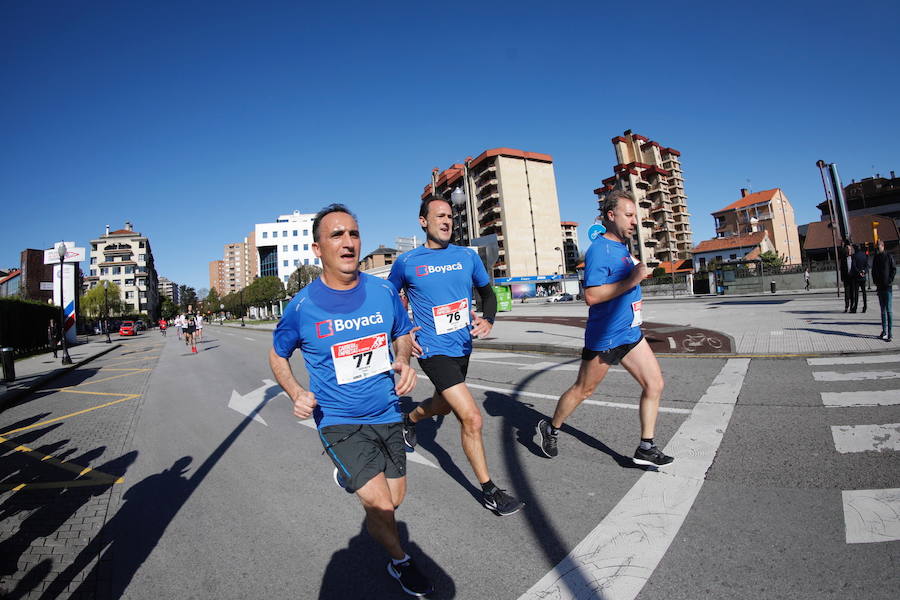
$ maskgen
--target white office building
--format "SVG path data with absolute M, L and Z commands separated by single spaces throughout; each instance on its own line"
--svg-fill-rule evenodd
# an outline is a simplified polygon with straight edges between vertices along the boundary
M 256 224 L 254 233 L 256 242 L 258 273 L 260 277 L 277 276 L 285 284 L 297 267 L 304 264 L 320 266 L 320 262 L 312 250 L 312 224 L 316 214 L 303 214 L 296 210 L 292 214 L 279 216 L 275 222 Z

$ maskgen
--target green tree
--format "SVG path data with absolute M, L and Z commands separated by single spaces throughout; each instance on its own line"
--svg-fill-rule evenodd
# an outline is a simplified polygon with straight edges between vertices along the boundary
M 274 303 L 285 297 L 285 291 L 280 279 L 276 276 L 268 276 L 255 279 L 244 291 L 244 302 L 251 305 L 262 308 Z
M 189 306 L 196 308 L 197 302 L 197 295 L 194 288 L 186 285 L 181 285 L 179 288 L 179 296 L 180 300 L 179 307 L 182 311 L 187 311 Z
M 170 298 L 163 296 L 161 303 L 160 309 L 160 313 L 162 317 L 168 320 L 174 318 L 178 312 L 178 308 Z
M 307 285 L 319 277 L 322 271 L 320 267 L 313 265 L 300 265 L 289 278 L 286 287 L 286 291 L 287 295 L 292 297 Z
M 779 256 L 776 252 L 770 250 L 763 253 L 760 256 L 762 263 L 765 268 L 773 268 L 773 269 L 782 267 L 783 263 L 783 258 Z
M 80 303 L 81 313 L 89 317 L 95 317 L 120 315 L 122 313 L 124 306 L 120 296 L 120 288 L 115 284 L 108 281 L 101 281 L 98 285 L 92 288 L 82 296 Z M 105 312 L 108 307 L 108 313 Z

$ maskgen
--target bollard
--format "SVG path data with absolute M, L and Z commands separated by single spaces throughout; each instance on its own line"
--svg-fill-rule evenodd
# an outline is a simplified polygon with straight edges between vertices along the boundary
M 770 281 L 770 290 L 772 294 L 776 293 L 776 282 L 774 281 Z
M 2 362 L 3 381 L 11 382 L 15 380 L 14 351 L 13 347 L 5 347 L 0 350 L 0 362 Z

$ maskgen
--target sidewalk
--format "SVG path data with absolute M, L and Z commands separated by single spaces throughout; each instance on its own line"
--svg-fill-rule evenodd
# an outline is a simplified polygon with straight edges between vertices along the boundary
M 659 352 L 682 356 L 718 354 L 716 348 L 709 346 L 706 337 L 721 338 L 723 354 L 762 356 L 819 355 L 900 351 L 899 341 L 887 343 L 877 338 L 881 328 L 878 301 L 873 291 L 868 294 L 868 312 L 849 314 L 843 312 L 843 299 L 831 291 L 765 293 L 737 296 L 711 296 L 645 299 L 643 313 L 648 339 L 655 335 L 660 345 L 653 347 Z M 475 341 L 474 348 L 541 352 L 578 356 L 583 345 L 583 323 L 589 308 L 581 302 L 550 303 L 532 300 L 526 303 L 514 303 L 512 311 L 499 313 L 490 337 Z M 275 325 L 252 326 L 248 323 L 247 328 L 271 330 Z M 898 297 L 895 293 L 893 310 L 897 315 Z M 895 327 L 894 336 L 900 334 L 900 328 Z
M 0 382 L 0 411 L 20 397 L 35 389 L 42 387 L 45 383 L 90 361 L 120 346 L 114 339 L 112 343 L 106 343 L 105 336 L 92 336 L 87 343 L 83 343 L 69 348 L 69 355 L 72 360 L 72 365 L 62 365 L 62 350 L 58 351 L 58 358 L 54 358 L 51 352 L 39 354 L 15 361 L 15 371 L 16 379 L 12 382 Z

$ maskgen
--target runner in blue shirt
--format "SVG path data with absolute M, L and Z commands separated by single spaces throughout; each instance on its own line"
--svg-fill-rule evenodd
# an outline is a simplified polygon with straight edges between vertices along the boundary
M 452 209 L 447 201 L 439 197 L 430 197 L 422 202 L 419 215 L 420 224 L 426 234 L 425 245 L 401 255 L 392 267 L 389 280 L 398 290 L 405 290 L 418 328 L 419 363 L 435 388 L 435 394 L 404 417 L 404 440 L 411 449 L 416 445 L 415 423 L 436 415 L 446 415 L 452 411 L 460 422 L 462 447 L 482 488 L 484 506 L 502 517 L 516 512 L 524 505 L 492 482 L 487 466 L 482 435 L 482 415 L 465 382 L 473 336 L 487 336 L 491 330 L 496 312 L 497 304 L 487 273 L 478 255 L 470 249 L 449 244 L 452 234 Z M 472 308 L 472 288 L 474 284 L 483 302 L 483 317 L 478 317 Z
M 642 306 L 640 284 L 647 274 L 647 267 L 631 255 L 627 245 L 637 226 L 637 210 L 632 195 L 620 190 L 614 190 L 605 197 L 602 210 L 606 233 L 596 238 L 585 255 L 585 301 L 590 306 L 580 367 L 575 383 L 559 398 L 552 421 L 540 420 L 536 427 L 542 451 L 549 459 L 558 455 L 558 430 L 569 416 L 583 401 L 591 396 L 612 365 L 621 364 L 642 387 L 639 410 L 641 439 L 632 461 L 639 465 L 657 467 L 671 463 L 675 459 L 664 454 L 654 443 L 655 426 L 664 384 L 662 373 L 655 355 L 641 332 Z
M 275 331 L 268 361 L 278 382 L 293 401 L 293 415 L 302 419 L 314 416 L 322 443 L 335 466 L 335 481 L 349 492 L 355 492 L 364 507 L 368 532 L 392 556 L 387 569 L 409 595 L 424 596 L 432 591 L 432 585 L 402 548 L 395 520 L 395 509 L 399 507 L 406 493 L 406 458 L 398 396 L 412 392 L 418 378 L 409 364 L 413 341 L 410 334 L 412 325 L 394 287 L 384 281 L 358 272 L 360 241 L 357 221 L 345 206 L 333 204 L 319 212 L 312 223 L 313 249 L 323 264 L 322 276 L 301 290 L 289 303 Z M 308 391 L 295 379 L 288 360 L 297 347 L 301 350 L 310 382 Z M 392 359 L 391 342 L 396 342 L 397 356 Z

